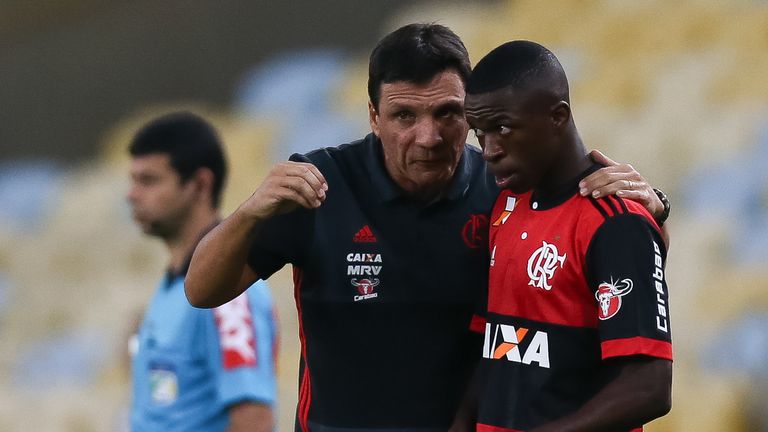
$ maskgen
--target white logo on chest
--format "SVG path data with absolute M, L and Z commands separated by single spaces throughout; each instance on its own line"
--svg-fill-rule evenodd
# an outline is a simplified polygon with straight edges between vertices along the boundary
M 533 253 L 528 261 L 527 270 L 530 280 L 528 285 L 530 285 L 550 291 L 552 287 L 549 282 L 558 267 L 562 268 L 567 254 L 558 255 L 558 251 L 555 245 L 542 241 L 542 246 Z

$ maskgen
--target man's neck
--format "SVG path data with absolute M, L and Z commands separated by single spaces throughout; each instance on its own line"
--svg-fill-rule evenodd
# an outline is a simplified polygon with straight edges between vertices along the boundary
M 535 189 L 540 192 L 546 194 L 555 192 L 562 188 L 565 184 L 572 180 L 589 168 L 592 163 L 578 134 L 576 133 L 570 138 L 568 143 L 564 145 L 563 151 L 552 167 Z
M 171 239 L 166 239 L 165 243 L 170 254 L 170 270 L 177 273 L 182 271 L 197 244 L 211 226 L 220 218 L 217 209 L 211 209 L 202 208 L 194 210 L 186 222 L 179 228 L 178 235 Z

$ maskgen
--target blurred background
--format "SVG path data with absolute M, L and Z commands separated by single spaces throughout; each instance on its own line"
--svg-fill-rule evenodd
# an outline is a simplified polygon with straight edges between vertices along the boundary
M 768 138 L 768 2 L 763 0 L 639 1 L 361 1 L 117 0 L 0 0 L 0 431 L 124 431 L 130 394 L 126 339 L 167 263 L 161 243 L 145 237 L 133 226 L 124 197 L 128 187 L 126 146 L 132 134 L 151 117 L 177 108 L 191 109 L 211 119 L 226 141 L 232 173 L 223 206 L 226 214 L 249 195 L 271 165 L 294 152 L 351 141 L 368 132 L 366 109 L 367 58 L 378 38 L 401 25 L 418 20 L 447 24 L 463 38 L 474 62 L 503 41 L 522 38 L 540 42 L 558 54 L 570 76 L 575 117 L 585 142 L 615 159 L 632 163 L 652 184 L 668 192 L 674 208 L 668 226 L 673 238 L 668 263 L 675 359 L 673 412 L 650 425 L 649 431 L 768 431 Z M 297 391 L 298 337 L 290 276 L 285 269 L 270 280 L 281 318 L 279 431 L 292 430 Z

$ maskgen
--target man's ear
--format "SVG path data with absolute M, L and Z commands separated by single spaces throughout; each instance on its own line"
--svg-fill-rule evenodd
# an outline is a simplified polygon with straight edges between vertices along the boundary
M 196 191 L 201 197 L 209 197 L 212 203 L 213 201 L 214 174 L 209 168 L 201 167 L 195 171 L 192 179 L 195 185 Z
M 369 99 L 368 106 L 369 120 L 371 127 L 372 132 L 376 135 L 380 137 L 379 130 L 380 132 L 379 123 L 380 118 L 376 108 L 373 103 Z
M 553 123 L 556 128 L 561 129 L 565 127 L 569 122 L 571 118 L 571 111 L 570 107 L 568 103 L 564 101 L 558 101 L 551 109 L 551 118 Z

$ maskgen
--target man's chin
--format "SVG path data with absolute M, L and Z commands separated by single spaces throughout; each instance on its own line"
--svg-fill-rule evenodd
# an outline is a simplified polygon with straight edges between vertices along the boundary
M 450 178 L 445 179 L 445 176 L 422 176 L 411 180 L 412 189 L 405 192 L 415 199 L 430 201 L 444 193 L 447 189 L 450 183 Z
M 517 194 L 522 193 L 528 190 L 528 186 L 520 174 L 521 173 L 511 172 L 513 173 L 497 174 L 495 176 L 495 182 L 497 187 L 501 190 L 509 190 Z
M 141 230 L 143 234 L 154 237 L 158 235 L 157 234 L 153 229 L 151 225 L 145 225 L 141 224 L 143 225 L 139 225 L 139 229 Z
M 432 190 L 440 190 L 448 187 L 450 183 L 451 179 L 451 175 L 447 174 L 444 170 L 439 172 L 431 172 L 423 173 L 418 179 L 418 183 L 419 189 Z
M 505 190 L 509 190 L 515 194 L 522 194 L 529 191 L 532 188 L 528 182 L 523 181 L 516 176 L 506 179 L 502 182 L 497 181 L 497 185 L 500 189 Z
M 136 221 L 136 224 L 143 234 L 153 237 L 163 237 L 161 230 L 160 228 L 149 222 Z

